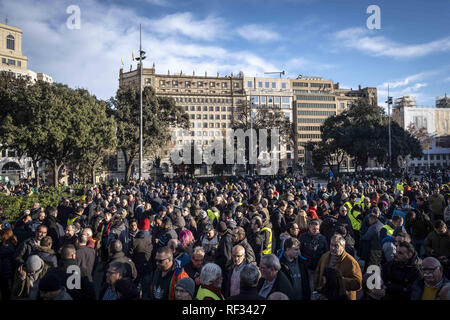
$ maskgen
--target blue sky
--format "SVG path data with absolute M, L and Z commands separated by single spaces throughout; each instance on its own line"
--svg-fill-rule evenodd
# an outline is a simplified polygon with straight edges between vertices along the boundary
M 62 82 L 74 87 L 84 87 L 100 98 L 107 99 L 116 93 L 122 58 L 127 71 L 130 67 L 132 51 L 137 56 L 139 42 L 139 22 L 143 27 L 143 49 L 147 52 L 146 67 L 155 61 L 157 73 L 177 72 L 203 74 L 226 74 L 243 71 L 246 76 L 262 76 L 265 71 L 287 71 L 287 77 L 295 78 L 298 74 L 320 76 L 340 83 L 341 87 L 374 86 L 378 88 L 380 106 L 385 104 L 389 82 L 392 96 L 413 95 L 421 106 L 434 106 L 435 98 L 450 92 L 450 1 L 398 0 L 394 1 L 360 0 L 243 0 L 239 1 L 121 0 L 109 1 L 87 0 L 52 1 L 2 0 L 0 4 L 0 20 L 8 16 L 9 24 L 24 29 L 23 53 L 29 58 L 29 69 L 51 75 L 55 81 Z M 371 5 L 379 5 L 381 12 L 381 30 L 369 30 L 365 24 L 370 15 L 365 10 Z M 65 25 L 69 15 L 66 10 L 69 5 L 79 5 L 81 12 L 81 29 L 71 30 Z

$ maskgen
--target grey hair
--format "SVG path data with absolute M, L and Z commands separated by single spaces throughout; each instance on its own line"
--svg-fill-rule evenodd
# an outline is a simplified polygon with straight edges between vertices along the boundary
M 345 244 L 346 242 L 343 236 L 339 234 L 334 234 L 331 239 L 331 242 L 334 238 L 338 243 L 339 241 L 340 245 L 345 247 Z
M 278 271 L 281 269 L 281 266 L 278 258 L 273 254 L 269 254 L 262 256 L 261 261 L 265 261 L 264 262 L 267 268 L 272 268 Z
M 209 285 L 215 282 L 222 274 L 221 268 L 216 264 L 212 263 L 208 263 L 201 268 L 200 279 L 200 283 L 204 285 Z
M 242 270 L 240 273 L 240 282 L 241 286 L 252 287 L 256 287 L 259 279 L 260 277 L 260 273 L 258 269 L 255 265 L 251 264 L 247 264 Z
M 83 229 L 82 232 L 86 232 L 88 235 L 88 237 L 92 237 L 93 235 L 92 229 L 88 227 L 87 227 Z
M 204 257 L 205 255 L 205 251 L 203 247 L 202 246 L 198 246 L 194 248 L 193 251 L 193 255 L 200 255 Z

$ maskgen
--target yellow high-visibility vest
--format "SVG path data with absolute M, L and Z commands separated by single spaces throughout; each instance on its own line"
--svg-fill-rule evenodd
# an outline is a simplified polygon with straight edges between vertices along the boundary
M 207 297 L 211 298 L 215 300 L 222 300 L 224 299 L 218 296 L 213 292 L 211 290 L 200 287 L 198 290 L 196 298 L 199 300 L 203 300 Z
M 263 253 L 263 255 L 271 254 L 272 252 L 272 231 L 271 229 L 267 227 L 264 227 L 260 230 L 263 231 L 269 231 L 269 243 L 266 249 L 262 251 Z
M 393 228 L 387 224 L 382 227 L 385 228 L 387 231 L 388 235 L 392 236 L 394 232 L 394 228 Z

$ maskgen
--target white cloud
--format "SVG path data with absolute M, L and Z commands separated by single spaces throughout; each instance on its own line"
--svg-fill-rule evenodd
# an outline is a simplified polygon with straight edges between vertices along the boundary
M 249 24 L 250 25 L 245 25 L 241 27 L 236 30 L 239 35 L 249 41 L 265 42 L 278 40 L 282 37 L 277 33 L 268 29 L 268 28 L 261 25 Z
M 0 12 L 8 12 L 11 24 L 20 27 L 23 31 L 23 54 L 28 57 L 28 67 L 34 71 L 46 73 L 53 77 L 55 81 L 65 83 L 72 87 L 83 87 L 100 98 L 107 99 L 116 93 L 122 57 L 124 62 L 124 71 L 128 71 L 131 63 L 131 52 L 137 57 L 139 45 L 139 23 L 142 23 L 142 45 L 147 57 L 143 65 L 148 68 L 155 62 L 156 72 L 164 74 L 170 69 L 171 74 L 181 72 L 191 74 L 194 69 L 197 75 L 207 73 L 214 76 L 218 71 L 222 75 L 243 71 L 247 75 L 261 74 L 265 71 L 278 69 L 274 64 L 255 54 L 247 51 L 229 49 L 220 45 L 205 45 L 204 41 L 220 34 L 220 26 L 214 26 L 214 22 L 221 23 L 222 19 L 209 17 L 202 20 L 195 20 L 191 13 L 176 16 L 172 15 L 164 21 L 168 22 L 172 31 L 164 34 L 162 30 L 153 30 L 154 20 L 141 16 L 134 10 L 107 4 L 94 0 L 80 1 L 81 15 L 81 30 L 69 30 L 66 26 L 66 20 L 69 16 L 65 11 L 69 3 L 25 0 L 19 2 L 12 0 L 0 1 Z M 183 31 L 181 20 L 192 25 Z M 204 35 L 199 31 L 203 28 L 212 30 L 204 30 Z M 137 67 L 135 61 L 132 69 Z
M 210 16 L 202 20 L 195 20 L 191 12 L 184 12 L 182 13 L 177 13 L 168 15 L 156 20 L 151 20 L 146 24 L 150 30 L 162 35 L 169 35 L 180 34 L 195 39 L 206 40 L 210 41 L 226 37 L 226 22 L 222 19 L 218 17 Z
M 443 52 L 450 51 L 450 37 L 445 38 L 421 44 L 414 44 L 412 45 L 399 43 L 382 36 L 376 36 L 374 31 L 362 28 L 349 28 L 336 32 L 333 37 L 336 41 L 336 45 L 340 47 L 345 47 L 358 50 L 374 56 L 383 56 L 395 58 L 416 58 L 439 52 Z

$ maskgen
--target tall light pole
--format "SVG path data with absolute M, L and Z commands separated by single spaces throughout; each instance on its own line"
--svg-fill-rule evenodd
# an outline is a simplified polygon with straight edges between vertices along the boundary
M 140 41 L 139 58 L 135 59 L 139 61 L 139 80 L 140 102 L 140 114 L 139 112 L 140 117 L 139 138 L 139 180 L 142 180 L 142 172 L 143 150 L 143 117 L 142 96 L 142 80 L 143 60 L 147 57 L 143 56 L 145 55 L 145 51 L 142 50 L 141 23 L 140 26 Z
M 390 107 L 392 103 L 392 97 L 389 96 L 389 83 L 388 86 L 388 100 L 386 101 L 388 105 L 388 133 L 389 145 L 388 149 L 389 159 L 389 178 L 391 179 L 392 166 L 392 162 L 391 155 L 392 157 L 391 148 L 391 124 Z

